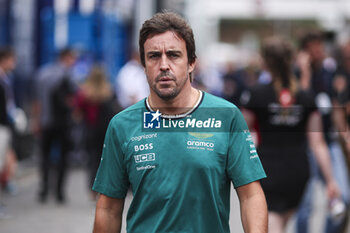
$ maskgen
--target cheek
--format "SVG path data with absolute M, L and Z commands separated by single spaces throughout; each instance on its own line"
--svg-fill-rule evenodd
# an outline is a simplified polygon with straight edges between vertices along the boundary
M 155 62 L 149 61 L 151 62 L 146 62 L 144 69 L 146 73 L 153 73 L 159 69 L 159 67 L 157 63 Z
M 156 75 L 157 76 L 156 72 L 153 71 L 155 70 L 148 68 L 144 70 L 146 71 L 145 72 L 148 82 L 153 82 L 151 81 L 155 80 Z

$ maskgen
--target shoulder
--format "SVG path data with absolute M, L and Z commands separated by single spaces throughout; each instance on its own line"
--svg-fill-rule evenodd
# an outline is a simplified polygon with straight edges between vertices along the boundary
M 126 141 L 131 137 L 142 129 L 143 118 L 143 114 L 145 107 L 143 100 L 125 109 L 113 116 L 109 123 L 109 125 L 106 134 L 107 135 L 118 138 L 118 143 L 122 143 Z

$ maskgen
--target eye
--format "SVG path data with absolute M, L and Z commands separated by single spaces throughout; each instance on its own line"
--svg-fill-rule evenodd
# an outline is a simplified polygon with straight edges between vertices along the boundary
M 168 52 L 167 55 L 169 58 L 179 58 L 180 57 L 180 53 L 176 52 Z
M 153 59 L 161 57 L 160 56 L 160 54 L 158 53 L 152 53 L 148 55 L 148 58 Z

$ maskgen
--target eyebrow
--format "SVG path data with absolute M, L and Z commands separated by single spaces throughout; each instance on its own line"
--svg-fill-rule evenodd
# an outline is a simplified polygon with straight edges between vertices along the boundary
M 158 51 L 150 51 L 146 53 L 147 56 L 156 54 L 160 54 L 162 52 Z
M 167 55 L 172 54 L 180 55 L 183 53 L 179 50 L 169 50 L 165 52 Z M 147 56 L 152 55 L 157 55 L 162 53 L 161 51 L 153 50 L 155 51 L 150 51 L 146 53 Z
M 170 51 L 166 51 L 167 56 L 168 55 L 170 54 L 181 55 L 182 53 L 182 52 L 178 50 L 168 50 Z

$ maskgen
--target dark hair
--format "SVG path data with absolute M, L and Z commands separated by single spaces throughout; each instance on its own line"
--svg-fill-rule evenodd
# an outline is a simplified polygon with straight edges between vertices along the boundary
M 172 12 L 161 12 L 163 13 L 158 13 L 148 20 L 145 21 L 140 31 L 139 42 L 140 59 L 143 66 L 145 66 L 144 44 L 147 39 L 155 35 L 163 33 L 169 31 L 173 31 L 184 40 L 186 44 L 187 54 L 189 64 L 193 64 L 196 59 L 195 47 L 195 43 L 192 29 L 186 21 L 186 20 L 177 14 Z
M 280 37 L 272 37 L 265 40 L 262 48 L 261 53 L 267 68 L 270 72 L 272 76 L 273 80 L 279 79 L 283 88 L 290 88 L 290 80 L 292 73 L 292 68 L 293 50 L 291 44 L 286 40 Z
M 317 41 L 323 41 L 324 39 L 324 35 L 319 31 L 311 31 L 306 33 L 300 38 L 299 43 L 299 48 L 302 50 L 306 50 L 309 44 L 309 43 Z
M 70 56 L 74 56 L 72 57 L 76 56 L 76 51 L 71 48 L 63 48 L 65 49 L 60 50 L 58 55 L 59 59 L 63 59 Z
M 0 62 L 4 60 L 5 59 L 10 58 L 15 56 L 15 53 L 12 48 L 5 46 L 7 47 L 1 47 L 0 50 Z

